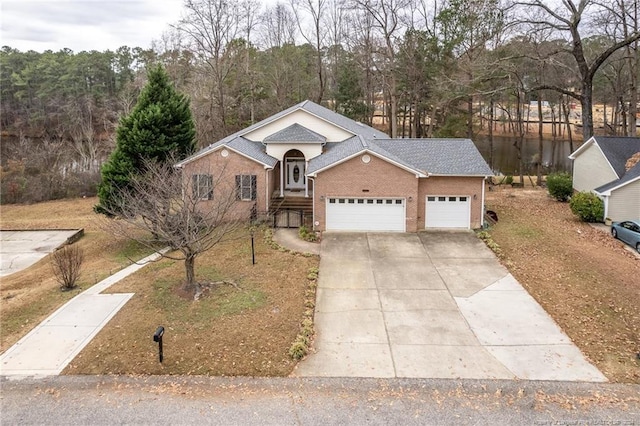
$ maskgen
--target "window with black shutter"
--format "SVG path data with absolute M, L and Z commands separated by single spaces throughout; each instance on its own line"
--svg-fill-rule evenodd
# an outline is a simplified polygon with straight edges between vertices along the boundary
M 257 196 L 257 190 L 256 185 L 257 179 L 256 175 L 235 175 L 236 187 L 236 197 L 238 200 L 247 201 L 256 200 Z
M 213 180 L 211 175 L 203 174 L 196 174 L 192 176 L 192 191 L 194 199 L 209 200 L 213 200 Z

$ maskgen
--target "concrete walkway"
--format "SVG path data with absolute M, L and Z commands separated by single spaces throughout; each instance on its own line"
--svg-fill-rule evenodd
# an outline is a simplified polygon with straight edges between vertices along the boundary
M 132 297 L 134 293 L 112 294 L 99 294 L 107 288 L 159 258 L 160 254 L 156 253 L 123 269 L 88 289 L 66 303 L 0 356 L 0 375 L 11 376 L 39 376 L 58 375 L 124 305 Z
M 319 255 L 321 246 L 318 242 L 309 242 L 301 239 L 298 234 L 298 229 L 280 228 L 275 228 L 273 236 L 273 240 L 282 246 L 294 251 L 302 253 L 309 253 Z
M 315 321 L 316 326 L 315 353 L 299 364 L 293 375 L 305 377 L 361 377 L 515 379 L 575 381 L 606 381 L 605 377 L 591 365 L 549 316 L 496 259 L 493 253 L 471 232 L 428 232 L 417 234 L 367 234 L 325 233 L 323 237 Z

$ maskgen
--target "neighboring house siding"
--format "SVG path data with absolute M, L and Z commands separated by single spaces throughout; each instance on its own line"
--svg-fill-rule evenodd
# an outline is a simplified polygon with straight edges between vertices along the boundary
M 484 178 L 480 177 L 455 177 L 434 176 L 427 178 L 421 178 L 419 184 L 418 207 L 418 229 L 425 229 L 425 217 L 426 197 L 429 195 L 443 196 L 444 195 L 467 196 L 471 197 L 471 207 L 470 222 L 471 228 L 480 228 L 483 211 L 482 200 L 482 187 L 484 184 Z
M 201 201 L 202 208 L 215 205 L 223 197 L 228 197 L 235 194 L 235 175 L 256 175 L 256 201 L 237 201 L 234 207 L 234 212 L 243 218 L 248 218 L 252 208 L 255 204 L 258 213 L 266 212 L 266 199 L 267 195 L 266 178 L 268 171 L 260 164 L 230 150 L 227 157 L 221 156 L 222 148 L 185 165 L 183 170 L 184 178 L 190 181 L 193 174 L 210 174 L 213 178 L 214 193 L 211 201 L 205 200 Z
M 362 162 L 361 155 L 345 162 L 319 173 L 315 180 L 314 200 L 315 206 L 315 221 L 319 222 L 315 229 L 325 231 L 325 217 L 326 199 L 331 196 L 338 197 L 369 198 L 398 197 L 405 198 L 406 210 L 406 232 L 417 232 L 418 194 L 418 178 L 413 174 L 375 156 L 371 155 L 371 161 L 366 164 Z M 321 201 L 320 197 L 325 197 Z
M 353 134 L 329 123 L 303 110 L 297 110 L 290 114 L 244 135 L 245 138 L 255 141 L 262 141 L 267 137 L 293 124 L 299 124 L 325 137 L 328 142 L 335 142 L 342 141 L 353 136 Z
M 598 146 L 592 144 L 574 160 L 573 181 L 573 186 L 576 191 L 591 191 L 596 188 L 614 180 L 618 178 L 611 167 Z
M 640 219 L 640 179 L 614 191 L 613 191 L 608 201 L 608 217 L 614 221 L 620 221 L 634 219 Z

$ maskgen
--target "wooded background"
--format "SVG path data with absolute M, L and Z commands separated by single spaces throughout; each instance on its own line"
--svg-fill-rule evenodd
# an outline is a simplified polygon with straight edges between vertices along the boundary
M 571 142 L 594 132 L 594 104 L 598 104 L 595 128 L 607 134 L 635 136 L 640 62 L 638 18 L 638 0 L 443 0 L 301 0 L 265 5 L 256 0 L 185 0 L 182 17 L 148 49 L 123 46 L 114 51 L 19 51 L 5 45 L 0 53 L 0 124 L 2 128 L 2 202 L 30 202 L 56 198 L 94 194 L 101 164 L 113 149 L 114 132 L 120 117 L 129 113 L 146 81 L 146 68 L 153 64 L 163 64 L 178 90 L 190 96 L 198 143 L 201 147 L 308 98 L 357 120 L 380 128 L 393 137 L 469 137 L 501 131 L 513 135 L 516 145 L 531 128 L 527 121 L 549 122 L 553 138 L 561 134 Z M 571 113 L 582 125 L 571 126 Z

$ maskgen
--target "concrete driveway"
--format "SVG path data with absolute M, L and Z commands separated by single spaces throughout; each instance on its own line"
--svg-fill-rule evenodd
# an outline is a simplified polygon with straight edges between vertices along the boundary
M 0 271 L 0 277 L 12 274 L 28 267 L 37 262 L 49 254 L 68 241 L 72 241 L 82 236 L 83 230 L 74 229 L 76 230 L 6 230 L 0 231 L 0 256 L 1 260 Z
M 578 349 L 538 304 L 499 263 L 492 252 L 471 232 L 443 232 L 412 234 L 372 233 L 327 233 L 323 235 L 315 321 L 317 333 L 315 343 L 316 352 L 300 363 L 294 376 L 447 378 L 606 381 L 605 377 L 587 361 Z

